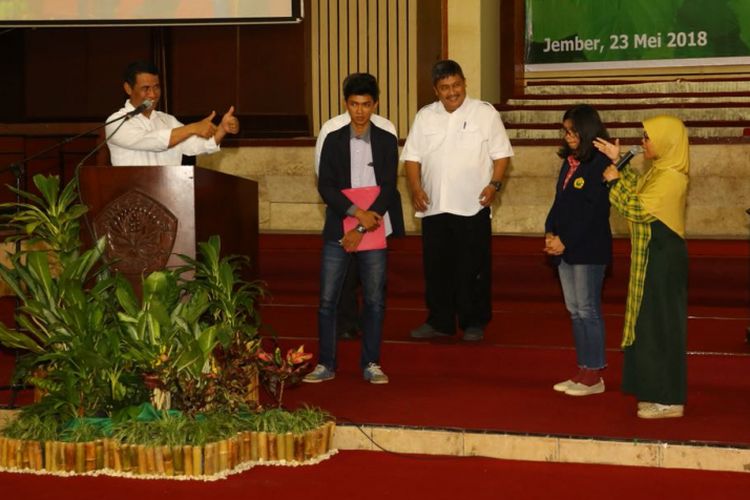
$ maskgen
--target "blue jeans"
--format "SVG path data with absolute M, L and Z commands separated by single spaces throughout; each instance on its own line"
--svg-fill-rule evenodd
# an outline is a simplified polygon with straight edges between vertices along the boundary
M 337 308 L 350 258 L 356 259 L 362 287 L 363 301 L 360 324 L 363 334 L 360 364 L 363 369 L 370 363 L 379 364 L 382 329 L 385 307 L 385 296 L 387 253 L 386 249 L 348 253 L 335 241 L 325 241 L 323 245 L 320 280 L 320 300 L 318 312 L 318 325 L 320 349 L 318 362 L 331 370 L 336 370 L 336 328 Z
M 601 309 L 601 297 L 606 265 L 574 265 L 568 264 L 563 260 L 560 264 L 558 270 L 563 292 L 566 307 L 571 317 L 574 340 L 576 349 L 578 366 L 582 368 L 599 369 L 606 367 L 605 352 L 605 327 Z

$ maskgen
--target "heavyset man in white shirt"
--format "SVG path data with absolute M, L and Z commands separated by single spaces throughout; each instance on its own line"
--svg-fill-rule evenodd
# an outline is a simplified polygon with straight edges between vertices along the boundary
M 445 60 L 436 63 L 432 70 L 433 85 L 438 101 L 423 107 L 417 114 L 401 155 L 416 217 L 422 218 L 423 249 L 426 301 L 428 316 L 426 322 L 411 332 L 412 338 L 430 338 L 455 334 L 457 325 L 464 332 L 463 340 L 476 341 L 483 339 L 484 329 L 491 319 L 491 205 L 501 187 L 504 173 L 513 151 L 499 114 L 492 105 L 466 96 L 466 82 L 461 68 L 455 61 Z
M 123 108 L 114 113 L 107 119 L 106 133 L 112 166 L 145 166 L 162 165 L 167 166 L 182 165 L 182 155 L 191 156 L 219 151 L 219 145 L 226 134 L 236 134 L 239 130 L 239 121 L 234 115 L 233 105 L 224 115 L 218 127 L 213 124 L 215 111 L 200 121 L 184 125 L 173 116 L 155 109 L 161 96 L 161 89 L 158 70 L 153 63 L 146 61 L 137 61 L 127 66 L 124 75 L 124 90 L 129 97 Z M 141 112 L 123 120 L 115 121 L 126 114 L 133 112 L 146 101 L 152 103 Z

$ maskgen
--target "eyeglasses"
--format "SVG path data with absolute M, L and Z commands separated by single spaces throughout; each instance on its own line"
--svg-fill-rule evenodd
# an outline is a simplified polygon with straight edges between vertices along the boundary
M 561 136 L 562 138 L 569 136 L 574 137 L 578 137 L 578 133 L 575 129 L 571 129 L 563 128 L 560 130 Z

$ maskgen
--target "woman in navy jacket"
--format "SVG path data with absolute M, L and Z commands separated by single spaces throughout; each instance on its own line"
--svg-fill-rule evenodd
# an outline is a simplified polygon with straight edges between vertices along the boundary
M 555 385 L 554 390 L 573 396 L 582 396 L 601 393 L 606 389 L 601 374 L 606 365 L 605 350 L 605 328 L 601 307 L 601 294 L 606 268 L 611 261 L 612 236 L 609 221 L 609 205 L 608 190 L 601 174 L 611 161 L 594 147 L 594 139 L 610 137 L 596 110 L 589 105 L 576 105 L 563 115 L 563 144 L 558 154 L 563 160 L 557 184 L 555 199 L 545 222 L 545 251 L 557 265 L 566 307 L 570 314 L 577 357 L 578 373 L 570 379 Z

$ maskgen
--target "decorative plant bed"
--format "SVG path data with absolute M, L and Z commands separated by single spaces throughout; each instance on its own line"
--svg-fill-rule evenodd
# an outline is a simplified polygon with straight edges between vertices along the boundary
M 184 264 L 176 268 L 149 270 L 136 288 L 118 272 L 117 263 L 107 257 L 110 238 L 102 236 L 89 248 L 84 248 L 79 238 L 86 207 L 78 202 L 75 178 L 61 191 L 59 177 L 37 175 L 32 179 L 40 195 L 11 188 L 24 202 L 0 204 L 0 208 L 11 209 L 4 217 L 7 227 L 15 230 L 4 243 L 18 244 L 7 265 L 0 263 L 0 278 L 17 297 L 13 329 L 0 322 L 0 344 L 20 351 L 16 380 L 36 387 L 34 404 L 24 408 L 15 420 L 0 430 L 0 470 L 65 474 L 111 474 L 144 477 L 216 478 L 263 463 L 290 465 L 317 462 L 335 452 L 331 448 L 335 422 L 322 410 L 306 408 L 291 412 L 281 409 L 284 389 L 300 381 L 311 357 L 301 346 L 282 355 L 280 348 L 263 349 L 256 299 L 266 291 L 263 282 L 246 282 L 239 277 L 246 256 L 221 256 L 221 243 L 217 235 L 197 244 L 197 256 L 179 255 Z M 273 399 L 274 408 L 266 411 L 259 402 L 261 385 Z
M 192 479 L 216 479 L 260 465 L 267 464 L 289 466 L 316 463 L 336 453 L 332 448 L 335 423 L 330 421 L 315 429 L 297 435 L 290 432 L 281 434 L 258 431 L 247 431 L 239 433 L 231 438 L 202 445 L 165 445 L 157 446 L 125 444 L 113 439 L 101 439 L 87 442 L 33 441 L 9 438 L 0 436 L 0 470 L 14 472 L 44 472 L 54 474 L 95 474 Z

